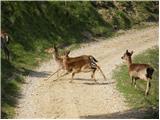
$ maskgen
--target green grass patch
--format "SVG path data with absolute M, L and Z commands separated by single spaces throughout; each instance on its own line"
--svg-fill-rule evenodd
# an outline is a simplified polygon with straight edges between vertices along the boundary
M 135 56 L 133 60 L 134 63 L 143 63 L 150 64 L 154 69 L 153 79 L 151 81 L 151 87 L 149 96 L 145 96 L 144 93 L 145 93 L 146 83 L 145 81 L 137 80 L 137 88 L 131 85 L 131 81 L 129 77 L 127 65 L 123 65 L 119 66 L 116 70 L 114 70 L 113 78 L 116 79 L 117 83 L 117 89 L 125 96 L 126 100 L 127 103 L 133 108 L 142 108 L 152 107 L 154 108 L 159 106 L 159 51 L 158 47 L 154 47 L 156 48 L 149 49 L 145 51 L 145 52 Z

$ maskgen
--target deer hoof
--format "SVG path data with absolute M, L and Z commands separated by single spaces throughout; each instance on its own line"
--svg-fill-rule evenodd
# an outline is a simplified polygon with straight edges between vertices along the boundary
M 69 83 L 73 83 L 72 79 L 70 82 L 69 80 Z
M 136 84 L 135 87 L 136 88 L 137 88 Z
M 97 80 L 93 80 L 95 81 L 96 84 L 97 82 Z
M 146 91 L 145 96 L 148 96 L 150 94 L 147 92 Z

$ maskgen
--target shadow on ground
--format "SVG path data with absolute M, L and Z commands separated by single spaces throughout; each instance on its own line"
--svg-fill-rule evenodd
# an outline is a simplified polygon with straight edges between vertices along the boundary
M 147 108 L 131 109 L 126 111 L 113 113 L 109 114 L 93 115 L 84 116 L 80 116 L 80 118 L 87 119 L 130 119 L 128 118 L 133 119 L 158 119 L 159 117 L 159 107 L 155 107 L 157 108 Z
M 102 83 L 96 82 L 92 83 L 84 83 L 82 84 L 91 85 L 105 85 L 114 84 L 116 82 L 104 82 Z
M 24 75 L 28 75 L 29 73 L 29 76 L 34 77 L 44 77 L 44 78 L 50 75 L 51 73 L 52 72 L 45 71 L 37 72 L 39 71 L 34 71 L 29 69 L 23 68 L 22 68 L 18 71 Z

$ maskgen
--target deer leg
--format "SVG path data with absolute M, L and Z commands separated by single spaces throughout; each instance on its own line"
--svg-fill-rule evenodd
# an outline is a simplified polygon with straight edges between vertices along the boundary
M 134 78 L 134 84 L 135 88 L 137 88 L 136 84 L 136 80 L 138 79 Z
M 59 72 L 60 69 L 59 69 L 51 75 L 46 79 L 44 80 L 47 80 L 51 77 L 56 73 Z
M 9 62 L 9 51 L 7 47 L 4 48 L 5 57 Z
M 59 78 L 59 73 L 61 72 L 61 68 L 60 67 L 57 71 L 57 78 Z
M 69 72 L 66 72 L 66 73 L 62 75 L 53 81 L 56 81 L 61 78 L 69 74 Z
M 146 97 L 149 93 L 149 92 L 151 85 L 149 78 L 147 81 L 146 92 L 145 90 L 145 95 Z
M 130 79 L 131 77 L 131 85 L 133 85 L 133 81 L 134 79 L 131 75 Z
M 7 56 L 8 62 L 10 60 L 9 57 L 9 53 L 10 55 L 8 48 L 7 49 L 6 53 L 7 51 Z
M 57 72 L 57 78 L 62 75 L 62 70 L 64 69 L 60 68 L 59 67 L 59 72 Z
M 104 80 L 107 80 L 106 77 L 101 69 L 97 64 L 96 66 L 100 71 L 102 75 L 104 78 Z
M 93 69 L 92 73 L 91 78 L 92 79 L 96 82 L 95 75 L 95 73 L 97 69 Z
M 74 78 L 75 72 L 73 72 L 72 75 L 72 80 Z
M 75 72 L 72 73 L 72 78 L 70 82 L 71 84 L 73 82 L 73 78 L 75 74 Z
M 59 76 L 59 72 L 61 71 L 57 72 L 57 79 Z

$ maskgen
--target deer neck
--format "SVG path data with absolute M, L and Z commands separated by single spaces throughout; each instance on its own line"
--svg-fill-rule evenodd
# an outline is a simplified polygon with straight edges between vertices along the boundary
M 54 54 L 53 52 L 53 58 L 54 56 L 55 60 L 59 60 L 60 59 L 59 54 L 57 50 L 56 49 Z
M 69 66 L 68 63 L 69 65 L 69 59 L 70 58 L 67 57 L 63 58 L 63 65 L 65 70 L 67 70 Z
M 55 47 L 54 46 L 54 51 L 53 55 L 57 61 L 58 60 L 60 59 L 60 58 L 58 49 Z
M 128 67 L 130 67 L 131 63 L 132 65 L 132 60 L 130 56 L 127 62 Z

